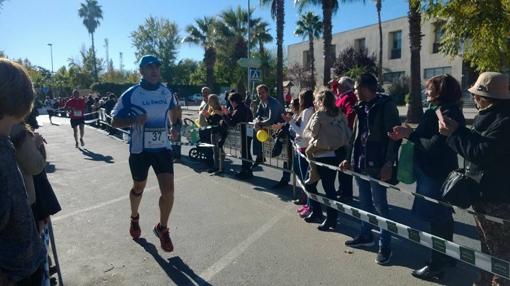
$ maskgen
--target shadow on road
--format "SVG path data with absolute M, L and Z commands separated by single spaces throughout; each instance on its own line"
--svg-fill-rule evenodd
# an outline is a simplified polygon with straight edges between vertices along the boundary
M 160 256 L 157 249 L 155 245 L 147 241 L 143 238 L 136 240 L 136 242 L 145 249 L 145 251 L 152 255 L 155 260 L 166 273 L 171 280 L 177 285 L 182 286 L 192 285 L 207 286 L 213 286 L 207 282 L 199 276 L 178 256 L 172 257 L 167 260 Z
M 113 158 L 112 156 L 108 155 L 106 155 L 106 156 L 102 154 L 96 153 L 85 148 L 84 149 L 80 148 L 81 151 L 83 155 L 87 156 L 89 158 L 85 158 L 86 160 L 99 161 L 103 161 L 103 162 L 111 164 L 114 163 Z

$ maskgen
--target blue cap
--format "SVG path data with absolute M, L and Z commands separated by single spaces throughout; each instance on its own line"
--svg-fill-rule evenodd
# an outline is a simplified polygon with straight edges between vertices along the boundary
M 159 59 L 155 56 L 151 55 L 144 55 L 140 60 L 139 64 L 139 68 L 143 68 L 145 66 L 150 64 L 154 64 L 161 65 L 161 63 Z

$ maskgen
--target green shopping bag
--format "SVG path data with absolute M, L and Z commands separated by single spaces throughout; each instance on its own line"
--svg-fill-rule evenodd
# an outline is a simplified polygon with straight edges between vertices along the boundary
M 414 162 L 414 143 L 408 140 L 407 142 L 401 145 L 401 150 L 398 167 L 397 172 L 397 179 L 401 182 L 407 184 L 411 184 L 416 181 L 413 168 Z

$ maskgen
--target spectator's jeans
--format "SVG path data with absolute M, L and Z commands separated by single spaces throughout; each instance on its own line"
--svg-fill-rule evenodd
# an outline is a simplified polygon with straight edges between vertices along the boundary
M 262 143 L 256 139 L 255 133 L 256 135 L 256 131 L 254 128 L 253 133 L 254 131 L 253 150 L 253 154 L 257 156 L 262 156 Z M 259 159 L 261 159 L 260 157 Z
M 340 198 L 352 198 L 353 196 L 353 179 L 351 175 L 343 173 L 344 172 L 338 172 L 338 178 L 339 184 L 338 191 L 337 193 Z
M 223 160 L 224 156 L 223 153 L 222 146 L 220 146 L 221 135 L 220 134 L 216 132 L 212 132 L 211 137 L 211 141 L 213 145 L 214 143 L 213 152 L 214 168 L 218 169 L 223 172 Z
M 241 155 L 243 159 L 245 159 L 252 160 L 252 156 L 250 151 L 251 149 L 252 137 L 248 137 L 246 127 L 247 129 L 247 124 L 242 124 L 241 127 Z M 241 172 L 246 172 L 251 173 L 252 162 L 243 160 L 242 165 Z
M 361 209 L 368 212 L 376 214 L 387 218 L 389 214 L 389 210 L 388 208 L 386 188 L 373 181 L 367 181 L 356 177 L 356 181 L 359 189 L 359 201 Z M 381 230 L 381 234 L 379 240 L 379 247 L 385 249 L 390 249 L 391 239 L 390 233 L 385 230 Z M 371 232 L 372 226 L 366 222 L 362 222 L 361 227 L 360 236 L 367 238 L 371 237 Z
M 320 177 L 321 182 L 327 198 L 334 200 L 336 200 L 336 192 L 334 184 L 336 177 L 336 171 L 322 166 L 317 166 L 317 170 Z M 318 162 L 331 165 L 336 166 L 340 163 L 340 159 L 337 157 L 324 157 L 314 159 Z M 336 223 L 338 212 L 334 209 L 328 206 L 327 211 L 327 221 L 332 223 Z M 322 211 L 320 203 L 310 199 L 310 206 L 314 214 L 322 215 Z M 312 183 L 314 184 L 305 185 L 308 192 L 313 193 L 318 193 L 316 187 L 318 182 Z
M 413 211 L 422 216 L 422 219 L 427 219 L 430 223 L 430 234 L 452 241 L 454 232 L 454 223 L 451 208 L 441 206 L 431 202 L 429 202 L 417 197 L 413 206 Z M 443 182 L 443 180 L 427 176 L 418 166 L 415 166 L 416 188 L 417 193 L 428 196 L 433 198 L 437 198 Z M 434 269 L 440 269 L 444 267 L 454 259 L 437 251 L 432 250 L 429 265 Z

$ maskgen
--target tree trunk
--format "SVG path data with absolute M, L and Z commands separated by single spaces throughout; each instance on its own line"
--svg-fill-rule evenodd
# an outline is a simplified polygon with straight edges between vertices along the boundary
M 381 12 L 382 0 L 377 0 L 376 3 L 377 12 L 378 18 L 379 38 L 379 56 L 378 73 L 378 77 L 379 83 L 381 86 L 384 82 L 382 69 L 383 61 L 383 37 L 381 19 Z
M 214 47 L 209 47 L 205 49 L 204 58 L 204 63 L 206 66 L 206 78 L 207 86 L 212 89 L 214 90 L 215 79 L 214 76 L 214 67 L 216 60 L 216 51 Z
M 412 123 L 418 123 L 423 113 L 421 98 L 421 71 L 420 62 L 421 40 L 422 36 L 421 31 L 421 22 L 420 1 L 416 0 L 409 0 L 409 13 L 408 18 L 410 31 L 409 32 L 411 56 L 411 73 L 410 78 L 411 82 L 410 93 L 410 100 L 407 115 L 407 122 Z
M 94 71 L 94 78 L 97 83 L 98 81 L 98 76 L 96 60 L 95 48 L 94 39 L 94 33 L 91 33 L 92 45 L 93 61 Z
M 276 93 L 276 97 L 282 104 L 284 103 L 283 94 L 283 41 L 284 19 L 284 0 L 277 0 L 277 58 L 276 85 L 277 89 Z
M 309 33 L 308 38 L 309 36 L 309 47 L 310 67 L 310 86 L 313 91 L 315 88 L 315 70 L 314 65 L 315 67 L 314 49 L 314 45 L 313 40 L 314 42 L 314 37 L 313 33 Z
M 323 16 L 323 26 L 324 48 L 324 64 L 323 83 L 326 87 L 330 80 L 331 76 L 331 72 L 332 62 L 331 53 L 332 31 L 332 10 L 333 6 L 331 2 L 333 0 L 322 0 Z

